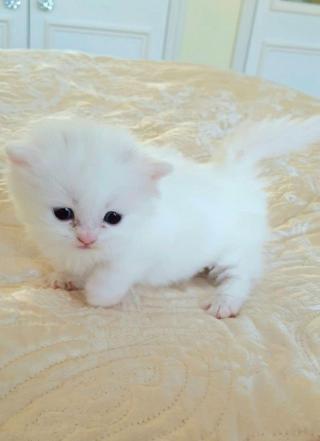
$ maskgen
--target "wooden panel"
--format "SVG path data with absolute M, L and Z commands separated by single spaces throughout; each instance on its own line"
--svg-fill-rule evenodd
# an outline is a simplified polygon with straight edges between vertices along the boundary
M 320 73 L 320 36 L 319 32 L 320 26 L 320 6 L 305 3 L 280 0 L 258 0 L 256 4 L 251 36 L 248 47 L 244 68 L 245 73 L 256 75 L 299 90 L 317 97 L 320 96 L 319 71 Z M 316 13 L 306 13 L 307 9 L 316 11 Z
M 32 6 L 30 13 L 31 21 L 31 48 L 46 48 L 79 50 L 98 54 L 131 59 L 139 58 L 162 59 L 165 51 L 166 33 L 169 13 L 170 0 L 118 0 L 94 0 L 89 2 L 76 0 L 60 1 L 56 0 L 54 9 L 49 13 Z
M 320 48 L 315 48 L 307 46 L 296 46 L 277 43 L 270 43 L 264 42 L 260 54 L 257 71 L 258 75 L 281 84 L 293 87 L 320 98 L 320 76 L 316 73 L 320 71 Z
M 107 27 L 101 28 L 93 26 L 89 27 L 85 25 L 66 23 L 47 23 L 45 30 L 45 39 L 44 46 L 47 48 L 65 49 L 66 47 L 71 50 L 78 50 L 102 55 L 106 53 L 111 56 L 121 56 L 122 54 L 128 58 L 149 58 L 150 29 L 135 29 L 115 28 Z
M 9 46 L 9 20 L 1 19 L 0 20 L 0 48 L 3 49 L 8 48 Z
M 22 2 L 20 7 L 16 9 L 9 9 L 5 7 L 3 2 L 0 0 L 0 48 L 4 49 L 9 48 L 26 48 L 28 40 L 27 31 L 27 16 L 28 18 L 27 7 L 28 5 L 26 1 Z
M 320 15 L 320 5 L 304 2 L 303 1 L 295 2 L 288 0 L 273 0 L 271 7 L 272 10 L 293 13 L 305 14 L 316 15 Z

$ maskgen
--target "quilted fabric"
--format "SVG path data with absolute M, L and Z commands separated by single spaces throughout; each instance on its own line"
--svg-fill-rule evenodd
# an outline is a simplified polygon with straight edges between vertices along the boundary
M 60 290 L 44 289 L 42 280 L 47 268 L 17 222 L 3 183 L 0 193 L 0 441 L 230 441 L 316 441 L 320 439 L 320 212 L 319 145 L 304 153 L 266 162 L 263 168 L 264 177 L 269 180 L 270 219 L 275 237 L 267 247 L 268 263 L 264 277 L 237 318 L 219 321 L 202 311 L 198 304 L 215 289 L 202 277 L 188 283 L 164 289 L 135 288 L 122 304 L 112 309 L 93 308 L 85 305 L 79 292 L 72 294 Z M 320 113 L 320 103 L 293 91 L 251 78 L 198 66 L 124 61 L 73 53 L 12 51 L 0 53 L 0 163 L 4 166 L 3 148 L 8 141 L 19 136 L 30 121 L 51 113 L 76 114 L 131 128 L 143 140 L 161 144 L 171 144 L 200 161 L 219 156 L 222 138 L 245 118 L 261 119 L 266 116 L 305 116 Z

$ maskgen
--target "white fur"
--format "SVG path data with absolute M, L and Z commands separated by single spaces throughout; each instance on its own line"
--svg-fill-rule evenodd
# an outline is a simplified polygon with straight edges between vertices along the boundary
M 84 288 L 88 304 L 100 306 L 111 306 L 119 302 L 134 284 L 164 285 L 189 279 L 205 267 L 213 268 L 210 275 L 223 281 L 218 286 L 212 301 L 206 308 L 218 318 L 236 315 L 250 291 L 253 281 L 261 276 L 263 247 L 268 238 L 267 203 L 262 183 L 256 176 L 256 163 L 262 159 L 299 149 L 320 139 L 320 116 L 303 122 L 286 119 L 264 122 L 247 126 L 228 141 L 228 154 L 224 165 L 200 164 L 167 149 L 147 147 L 143 148 L 126 132 L 97 125 L 86 121 L 50 119 L 32 130 L 29 139 L 6 148 L 9 159 L 8 183 L 17 210 L 39 248 L 65 280 Z M 76 222 L 60 222 L 52 213 L 52 207 L 71 207 L 76 214 Z M 76 235 L 83 231 L 89 231 L 98 238 L 90 249 L 79 249 Z M 103 223 L 104 214 L 111 209 L 124 215 L 122 221 L 114 227 Z

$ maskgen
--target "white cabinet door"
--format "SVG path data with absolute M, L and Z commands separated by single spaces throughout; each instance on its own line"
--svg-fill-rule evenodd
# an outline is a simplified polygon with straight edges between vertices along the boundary
M 265 78 L 300 90 L 311 95 L 320 97 L 320 1 L 316 1 L 282 0 L 257 0 L 257 6 L 245 69 L 245 73 L 257 75 Z
M 123 58 L 136 59 L 140 58 L 151 59 L 161 59 L 163 55 L 168 13 L 170 0 L 48 0 L 43 1 L 44 6 L 50 3 L 54 5 L 52 10 L 40 9 L 38 0 L 30 0 L 30 48 L 36 48 L 77 50 Z
M 10 1 L 0 0 L 0 49 L 13 48 L 27 48 L 27 18 L 28 2 L 24 0 L 12 0 Z

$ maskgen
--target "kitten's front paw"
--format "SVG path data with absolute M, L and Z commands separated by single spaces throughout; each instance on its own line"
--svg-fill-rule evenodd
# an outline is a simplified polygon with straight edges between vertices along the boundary
M 54 289 L 60 289 L 68 291 L 72 291 L 80 289 L 80 288 L 74 281 L 68 280 L 68 279 L 64 274 L 58 273 L 52 273 L 46 277 L 46 284 L 50 287 Z
M 85 297 L 88 304 L 92 306 L 99 307 L 111 307 L 116 305 L 120 302 L 124 295 L 111 294 L 107 287 L 97 286 L 95 283 L 89 282 L 86 287 L 85 293 Z
M 232 318 L 237 316 L 239 312 L 243 302 L 238 300 L 240 299 L 229 297 L 222 297 L 219 296 L 210 303 L 203 305 L 203 309 L 209 313 L 209 314 L 214 315 L 217 319 Z
M 85 295 L 86 301 L 90 306 L 101 307 L 112 307 L 116 305 L 120 302 L 121 299 L 117 298 L 109 297 L 108 296 L 90 292 L 89 294 L 88 291 Z

